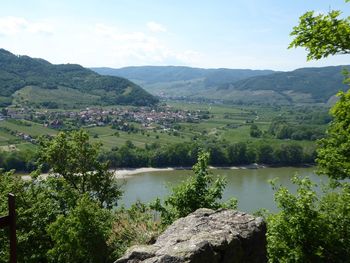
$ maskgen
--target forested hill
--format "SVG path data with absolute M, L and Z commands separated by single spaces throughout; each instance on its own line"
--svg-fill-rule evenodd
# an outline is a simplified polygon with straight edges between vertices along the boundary
M 279 72 L 263 76 L 258 76 L 222 85 L 219 89 L 224 90 L 224 92 L 229 93 L 234 90 L 268 91 L 267 90 L 282 94 L 285 96 L 289 96 L 292 101 L 293 95 L 295 96 L 303 94 L 307 96 L 315 102 L 325 102 L 338 92 L 340 90 L 346 91 L 350 86 L 343 84 L 344 76 L 342 73 L 342 69 L 350 69 L 350 66 L 329 66 L 331 67 L 309 68 L 302 68 L 289 72 Z
M 212 69 L 196 68 L 180 66 L 141 66 L 137 67 L 126 67 L 118 69 L 108 68 L 91 68 L 99 74 L 125 77 L 129 79 L 139 80 L 149 84 L 159 82 L 184 81 L 204 78 L 205 82 L 208 86 L 241 80 L 249 77 L 269 74 L 274 72 L 271 70 L 262 70 L 240 69 L 228 69 L 224 68 Z
M 233 82 L 255 76 L 259 76 L 273 73 L 275 71 L 267 70 L 233 69 L 220 68 L 218 69 L 211 69 L 197 68 L 178 66 L 141 66 L 137 67 L 127 67 L 118 69 L 108 68 L 91 68 L 96 72 L 103 75 L 108 75 L 124 77 L 134 81 L 153 94 L 157 95 L 176 96 L 196 96 L 201 93 L 216 88 L 221 85 L 229 82 Z
M 278 72 L 270 70 L 226 69 L 207 69 L 173 66 L 142 66 L 140 67 L 129 67 L 117 69 L 107 68 L 93 68 L 94 71 L 104 75 L 111 75 L 125 77 L 134 81 L 143 87 L 149 92 L 155 95 L 170 97 L 201 98 L 221 100 L 240 103 L 277 104 L 306 103 L 325 103 L 333 101 L 333 96 L 340 90 L 345 90 L 349 87 L 343 83 L 342 68 L 350 68 L 350 66 L 337 66 L 313 68 L 302 68 L 288 72 Z
M 124 78 L 108 76 L 102 76 L 91 70 L 75 64 L 68 64 L 54 65 L 42 59 L 32 58 L 28 56 L 17 56 L 3 49 L 0 49 L 0 98 L 2 103 L 9 103 L 12 99 L 18 104 L 24 104 L 29 103 L 33 105 L 38 104 L 59 106 L 62 97 L 66 97 L 66 106 L 72 106 L 68 104 L 105 105 L 123 104 L 142 105 L 147 105 L 156 103 L 157 99 L 134 83 Z

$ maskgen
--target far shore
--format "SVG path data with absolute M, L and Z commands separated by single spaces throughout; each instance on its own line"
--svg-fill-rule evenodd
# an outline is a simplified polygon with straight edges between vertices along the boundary
M 133 176 L 141 173 L 154 172 L 170 171 L 181 170 L 190 170 L 193 168 L 191 167 L 173 167 L 159 168 L 147 167 L 143 167 L 141 168 L 126 168 L 116 169 L 114 173 L 117 179 L 121 179 Z M 209 166 L 209 169 L 215 170 L 218 169 L 232 170 L 243 169 L 256 169 L 265 168 L 268 166 L 264 165 L 260 165 L 255 163 L 256 164 L 245 165 L 241 166 L 237 166 L 219 167 Z
M 131 177 L 139 174 L 151 172 L 163 172 L 181 170 L 188 170 L 188 171 L 192 169 L 192 167 L 167 167 L 163 168 L 147 167 L 142 167 L 140 168 L 121 168 L 111 169 L 111 171 L 115 173 L 114 174 L 116 179 L 123 179 Z M 253 164 L 237 166 L 209 166 L 210 171 L 211 170 L 229 170 L 250 169 L 259 169 L 271 167 L 276 167 L 262 164 L 253 163 Z M 26 180 L 30 180 L 31 178 L 29 174 L 22 174 L 21 172 L 21 175 L 22 179 Z M 44 173 L 40 175 L 41 178 L 45 178 L 50 175 L 48 174 L 50 173 Z M 313 165 L 308 165 L 304 165 L 298 167 L 310 167 Z

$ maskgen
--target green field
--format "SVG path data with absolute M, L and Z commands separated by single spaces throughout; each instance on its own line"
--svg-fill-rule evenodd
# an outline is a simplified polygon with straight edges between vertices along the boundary
M 16 105 L 41 105 L 50 102 L 54 102 L 55 106 L 72 108 L 74 106 L 76 107 L 93 105 L 100 101 L 100 97 L 82 92 L 78 90 L 64 87 L 59 87 L 55 89 L 46 89 L 38 87 L 32 86 L 27 86 L 15 92 L 13 96 L 13 104 Z M 76 103 L 79 101 L 79 104 Z
M 189 142 L 194 140 L 203 141 L 210 139 L 232 143 L 264 140 L 271 144 L 289 143 L 296 142 L 304 146 L 311 146 L 315 145 L 314 141 L 304 141 L 282 140 L 267 137 L 261 138 L 252 138 L 249 133 L 251 124 L 253 121 L 263 132 L 268 130 L 270 124 L 273 118 L 282 116 L 291 123 L 296 123 L 296 119 L 301 113 L 290 107 L 245 106 L 237 105 L 227 105 L 174 102 L 167 102 L 168 105 L 175 109 L 206 112 L 210 118 L 193 123 L 185 122 L 175 123 L 172 127 L 165 129 L 156 124 L 152 125 L 155 129 L 143 129 L 139 123 L 132 123 L 139 130 L 136 132 L 129 132 L 113 129 L 109 126 L 83 128 L 88 131 L 91 137 L 94 142 L 101 142 L 104 149 L 109 150 L 115 147 L 119 147 L 127 141 L 132 141 L 136 146 L 144 148 L 146 144 L 150 144 L 156 142 L 162 145 L 181 142 Z M 16 145 L 17 149 L 27 149 L 35 146 L 29 142 L 25 141 L 13 133 L 25 133 L 35 138 L 43 134 L 53 135 L 57 134 L 58 130 L 48 128 L 41 124 L 30 121 L 12 120 L 4 120 L 0 122 L 0 146 L 3 146 L 3 151 L 9 145 Z
M 0 121 L 0 127 L 8 128 L 9 129 L 13 131 L 16 131 L 24 133 L 35 137 L 38 136 L 46 134 L 49 135 L 53 135 L 57 134 L 57 131 L 53 129 L 45 127 L 41 124 L 29 121 L 22 121 L 7 120 L 3 121 Z M 21 122 L 25 123 L 23 124 L 19 123 Z

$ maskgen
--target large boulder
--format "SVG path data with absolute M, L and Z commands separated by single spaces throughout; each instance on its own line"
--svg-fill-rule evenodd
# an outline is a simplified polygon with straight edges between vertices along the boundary
M 199 209 L 191 214 L 174 222 L 156 241 L 153 245 L 143 246 L 135 246 L 128 250 L 125 256 L 116 261 L 115 263 L 137 263 L 141 262 L 148 263 L 171 263 L 194 262 L 198 263 L 233 262 L 267 262 L 266 251 L 266 225 L 262 218 L 253 216 L 248 214 L 232 210 L 226 210 L 224 209 L 216 211 L 208 209 Z

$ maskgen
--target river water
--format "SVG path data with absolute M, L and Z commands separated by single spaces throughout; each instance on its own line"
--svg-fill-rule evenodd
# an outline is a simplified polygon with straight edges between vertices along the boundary
M 308 176 L 315 182 L 320 183 L 326 181 L 326 178 L 315 175 L 313 167 L 309 168 L 284 167 L 282 168 L 242 169 L 215 169 L 211 170 L 214 175 L 219 176 L 225 176 L 227 180 L 227 184 L 224 192 L 223 201 L 235 196 L 238 200 L 238 208 L 239 210 L 251 213 L 263 208 L 273 211 L 277 210 L 274 200 L 272 188 L 268 181 L 275 178 L 279 178 L 279 183 L 285 185 L 293 192 L 296 188 L 289 180 L 296 173 L 302 176 Z M 169 194 L 169 187 L 173 186 L 178 184 L 193 174 L 192 171 L 184 170 L 177 170 L 173 171 L 167 171 L 147 172 L 134 175 L 119 180 L 124 182 L 123 188 L 125 192 L 120 203 L 124 204 L 128 207 L 137 200 L 144 202 L 148 202 L 152 201 L 157 197 L 162 198 Z

